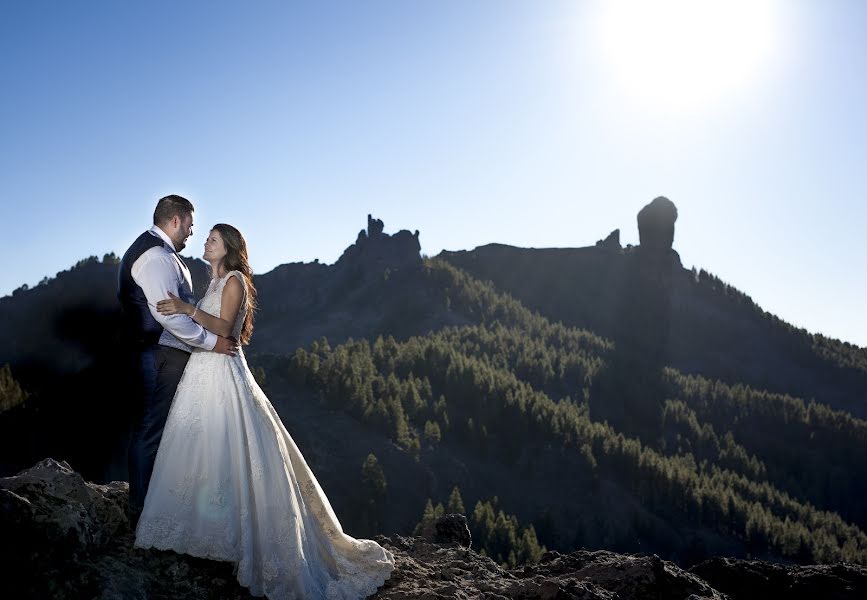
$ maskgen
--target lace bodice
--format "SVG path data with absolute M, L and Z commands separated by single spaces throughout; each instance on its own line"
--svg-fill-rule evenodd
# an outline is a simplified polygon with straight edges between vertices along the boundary
M 241 306 L 232 329 L 231 337 L 239 339 L 247 311 L 247 307 L 246 300 L 248 292 L 244 276 L 238 270 L 232 270 L 222 277 L 216 277 L 212 279 L 204 296 L 197 304 L 198 309 L 218 317 L 220 316 L 223 289 L 230 277 L 234 276 L 240 281 L 243 289 L 243 294 Z

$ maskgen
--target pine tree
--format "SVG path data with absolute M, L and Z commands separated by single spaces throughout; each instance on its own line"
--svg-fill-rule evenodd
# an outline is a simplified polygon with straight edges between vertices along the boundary
M 377 497 L 384 496 L 387 489 L 387 482 L 383 471 L 377 459 L 373 453 L 369 453 L 362 466 L 362 484 L 368 491 L 370 495 Z
M 426 502 L 420 522 L 414 528 L 412 535 L 417 536 L 421 534 L 421 533 L 428 524 L 432 524 L 436 518 L 432 501 L 430 497 L 428 497 Z
M 375 532 L 380 530 L 383 505 L 383 498 L 387 489 L 387 482 L 383 471 L 374 454 L 369 453 L 362 466 L 361 481 L 362 487 L 365 491 L 365 497 L 363 501 L 362 518 L 367 525 L 368 531 Z
M 441 438 L 441 433 L 439 425 L 434 421 L 426 420 L 424 428 L 424 438 L 426 443 L 431 446 L 440 442 Z
M 13 378 L 9 364 L 5 364 L 0 370 L 0 413 L 23 403 L 27 399 L 28 395 Z
M 447 513 L 454 513 L 465 514 L 465 509 L 458 486 L 455 485 L 449 497 L 447 505 Z
M 542 555 L 547 549 L 539 544 L 533 524 L 523 529 L 519 545 L 517 557 L 519 563 L 533 563 L 538 562 Z

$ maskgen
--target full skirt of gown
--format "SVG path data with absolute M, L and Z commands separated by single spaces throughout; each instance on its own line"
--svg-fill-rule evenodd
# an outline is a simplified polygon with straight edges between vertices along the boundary
M 256 596 L 266 595 L 270 600 L 313 598 L 356 600 L 374 593 L 395 569 L 393 553 L 372 540 L 354 538 L 345 534 L 323 490 L 265 394 L 254 379 L 241 350 L 235 357 L 196 349 L 192 353 L 174 397 L 161 440 L 142 513 L 137 526 L 135 547 L 155 548 L 234 563 L 238 581 Z

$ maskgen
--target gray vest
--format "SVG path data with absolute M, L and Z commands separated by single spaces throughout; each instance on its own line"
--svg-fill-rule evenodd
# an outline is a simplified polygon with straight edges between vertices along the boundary
M 147 300 L 141 287 L 133 279 L 131 273 L 132 265 L 143 253 L 152 248 L 166 246 L 162 239 L 146 231 L 136 239 L 121 259 L 118 271 L 118 290 L 117 295 L 122 307 L 123 315 L 122 328 L 125 342 L 137 346 L 145 346 L 158 344 L 177 348 L 191 353 L 192 347 L 183 342 L 161 326 L 152 315 L 147 305 Z M 195 304 L 190 272 L 178 254 L 173 252 L 185 279 L 177 291 L 177 295 L 188 303 Z

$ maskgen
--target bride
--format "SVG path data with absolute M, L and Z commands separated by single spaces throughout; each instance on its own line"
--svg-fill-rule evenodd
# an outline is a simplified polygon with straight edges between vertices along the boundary
M 250 372 L 242 350 L 235 356 L 194 349 L 178 386 L 163 433 L 142 512 L 136 530 L 135 547 L 170 550 L 199 557 L 234 562 L 238 581 L 256 596 L 266 595 L 270 600 L 305 598 L 361 599 L 375 592 L 395 569 L 393 553 L 371 540 L 354 538 L 345 534 L 324 492 L 272 406 Z M 208 235 L 203 258 L 210 263 L 213 278 L 204 297 L 194 306 L 174 297 L 158 302 L 157 309 L 163 314 L 184 313 L 210 331 L 248 343 L 251 336 L 256 293 L 247 257 L 246 242 L 238 230 L 227 224 L 217 224 Z

